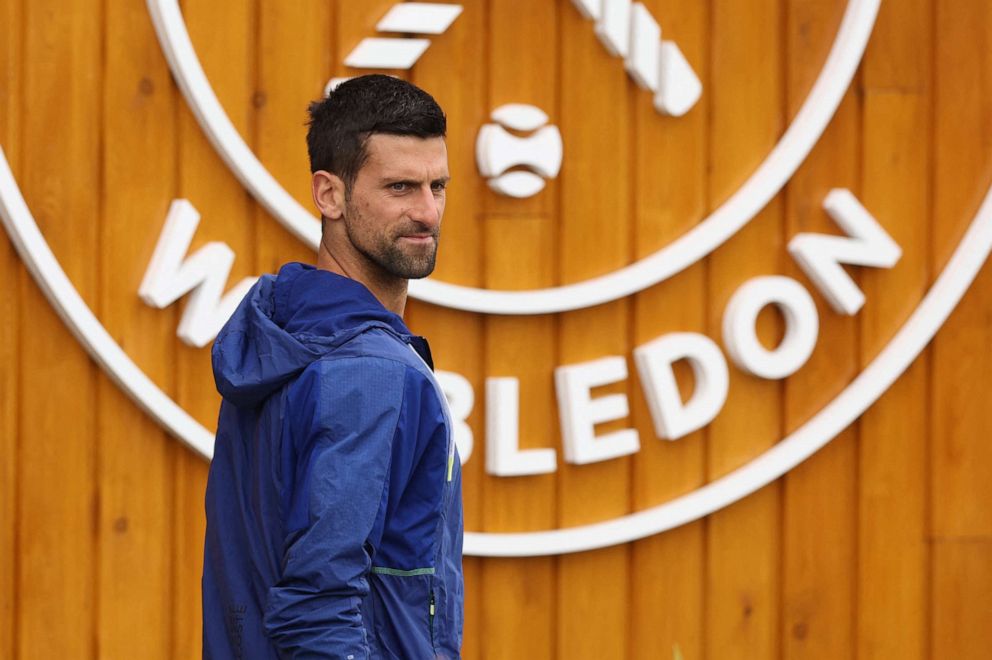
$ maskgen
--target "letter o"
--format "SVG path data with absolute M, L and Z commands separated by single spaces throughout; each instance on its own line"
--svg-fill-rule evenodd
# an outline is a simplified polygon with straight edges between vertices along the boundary
M 726 308 L 723 321 L 723 336 L 726 349 L 734 363 L 744 371 L 766 379 L 782 379 L 798 371 L 810 357 L 818 339 L 819 318 L 815 303 L 806 289 L 794 279 L 782 276 L 765 276 L 752 279 L 741 286 L 734 294 Z M 785 317 L 786 328 L 785 335 L 778 348 L 770 351 L 761 344 L 756 333 L 756 321 L 761 310 L 769 304 L 777 305 Z

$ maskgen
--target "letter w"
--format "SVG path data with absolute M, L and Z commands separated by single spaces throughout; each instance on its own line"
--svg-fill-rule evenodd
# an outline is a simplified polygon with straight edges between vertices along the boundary
M 150 263 L 139 289 L 139 295 L 147 305 L 160 309 L 167 307 L 192 290 L 176 334 L 188 345 L 203 347 L 213 340 L 256 280 L 255 276 L 243 279 L 222 297 L 235 257 L 233 250 L 222 242 L 209 242 L 187 258 L 187 253 L 200 220 L 200 214 L 188 200 L 179 199 L 172 202 L 166 221 Z

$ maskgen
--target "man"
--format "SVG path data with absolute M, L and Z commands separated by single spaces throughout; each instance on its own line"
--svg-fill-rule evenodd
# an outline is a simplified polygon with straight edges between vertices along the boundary
M 307 143 L 311 162 L 313 199 L 322 216 L 322 238 L 315 267 L 289 263 L 275 276 L 262 277 L 213 344 L 213 365 L 217 386 L 223 397 L 206 498 L 207 523 L 203 584 L 204 656 L 216 658 L 455 658 L 460 654 L 462 611 L 460 470 L 444 398 L 433 376 L 428 343 L 410 333 L 402 321 L 409 279 L 424 277 L 433 271 L 448 178 L 444 114 L 431 97 L 412 84 L 378 74 L 349 80 L 312 107 Z

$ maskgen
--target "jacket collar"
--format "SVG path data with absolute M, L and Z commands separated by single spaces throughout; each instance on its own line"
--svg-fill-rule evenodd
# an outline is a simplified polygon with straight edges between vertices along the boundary
M 400 316 L 386 309 L 367 287 L 355 280 L 305 264 L 294 262 L 285 265 L 280 269 L 275 285 L 273 321 L 287 332 L 301 339 L 349 335 L 373 325 L 386 326 L 411 346 L 433 371 L 434 366 L 429 345 L 426 339 L 412 334 Z
M 385 325 L 404 338 L 412 335 L 400 316 L 386 309 L 364 285 L 355 280 L 302 263 L 288 263 L 280 269 L 275 285 L 273 321 L 287 332 L 294 335 L 329 337 L 372 323 Z

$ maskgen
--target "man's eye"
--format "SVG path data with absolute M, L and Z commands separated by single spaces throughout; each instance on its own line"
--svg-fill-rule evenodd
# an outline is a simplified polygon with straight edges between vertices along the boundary
M 432 184 L 432 188 L 435 193 L 439 193 L 446 190 L 446 183 L 440 182 Z
M 390 189 L 395 192 L 403 192 L 407 190 L 407 184 L 404 182 L 397 182 L 390 184 Z

